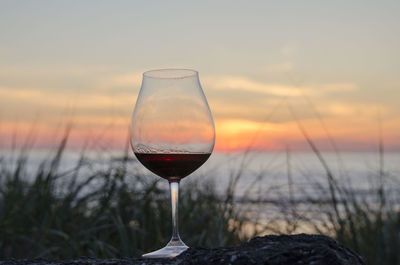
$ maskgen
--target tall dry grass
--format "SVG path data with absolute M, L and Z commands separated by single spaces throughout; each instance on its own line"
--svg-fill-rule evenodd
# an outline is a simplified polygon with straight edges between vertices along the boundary
M 60 169 L 67 141 L 67 134 L 51 158 L 42 162 L 35 172 L 30 170 L 28 164 L 29 152 L 21 152 L 15 161 L 10 163 L 6 158 L 2 157 L 0 163 L 0 258 L 26 258 L 39 257 L 64 259 L 83 256 L 106 257 L 138 256 L 145 252 L 162 247 L 169 240 L 171 229 L 169 195 L 163 182 L 157 178 L 141 174 L 129 169 L 129 164 L 134 163 L 125 152 L 116 163 L 111 161 L 99 169 L 95 169 L 83 152 L 76 165 L 69 169 Z M 232 190 L 226 194 L 217 194 L 211 182 L 192 182 L 182 188 L 179 210 L 181 236 L 188 245 L 211 247 L 237 244 L 246 239 L 240 234 L 242 221 L 233 201 Z M 235 226 L 231 221 L 236 219 Z

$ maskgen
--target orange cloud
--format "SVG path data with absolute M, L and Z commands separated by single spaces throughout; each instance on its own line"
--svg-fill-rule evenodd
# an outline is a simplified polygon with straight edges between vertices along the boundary
M 323 126 L 328 127 L 329 134 L 344 146 L 359 149 L 364 145 L 375 144 L 379 136 L 378 109 L 383 119 L 383 134 L 387 144 L 394 148 L 399 145 L 400 124 L 397 110 L 392 106 L 375 103 L 365 104 L 337 98 L 330 98 L 331 94 L 359 90 L 358 85 L 353 83 L 319 84 L 307 85 L 302 88 L 281 84 L 271 84 L 240 76 L 207 76 L 203 78 L 207 94 L 210 92 L 209 101 L 214 114 L 216 129 L 216 150 L 230 151 L 249 148 L 268 150 L 282 150 L 288 145 L 298 149 L 304 149 L 307 145 L 297 126 L 296 122 L 285 104 L 277 104 L 286 97 L 300 121 L 307 130 L 312 138 L 325 147 L 329 147 L 328 135 Z M 89 89 L 82 89 L 79 93 L 75 90 L 61 89 L 44 89 L 24 87 L 19 88 L 0 86 L 0 146 L 9 146 L 16 133 L 21 142 L 29 133 L 34 122 L 35 130 L 37 145 L 50 146 L 58 144 L 56 135 L 60 135 L 67 123 L 73 122 L 70 145 L 78 147 L 85 142 L 122 149 L 126 143 L 128 128 L 141 80 L 141 74 L 133 72 L 129 73 L 104 75 L 93 79 Z M 301 96 L 303 92 L 318 103 L 315 107 L 324 121 L 324 125 L 318 120 L 309 103 Z M 194 123 L 185 127 L 201 130 Z M 273 115 L 266 120 L 267 115 L 275 108 L 277 108 Z M 178 131 L 175 136 L 184 138 L 185 134 Z M 75 74 L 80 74 L 82 70 L 77 69 Z M 35 119 L 35 112 L 41 114 Z
M 240 76 L 207 76 L 203 79 L 209 88 L 213 89 L 230 91 L 228 90 L 238 90 L 255 92 L 267 94 L 280 97 L 286 96 L 287 97 L 297 97 L 305 94 L 308 95 L 318 96 L 333 92 L 353 91 L 358 89 L 357 85 L 353 83 L 343 83 L 321 84 L 314 84 L 303 86 L 298 86 L 279 84 L 274 84 L 257 81 L 252 80 L 246 77 Z

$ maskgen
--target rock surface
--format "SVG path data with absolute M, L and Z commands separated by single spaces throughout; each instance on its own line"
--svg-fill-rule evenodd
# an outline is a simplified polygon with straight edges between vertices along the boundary
M 97 265 L 132 264 L 144 265 L 165 264 L 174 264 L 178 265 L 191 264 L 228 264 L 237 265 L 241 264 L 288 265 L 296 264 L 311 265 L 356 265 L 365 263 L 359 255 L 326 236 L 301 234 L 297 235 L 288 235 L 257 237 L 246 243 L 237 247 L 229 247 L 210 249 L 195 247 L 190 249 L 173 259 L 147 259 L 139 258 L 105 259 L 83 258 L 74 260 L 64 261 L 53 261 L 41 259 L 25 260 L 12 260 L 14 259 L 0 261 L 0 264 L 9 265 L 19 264 L 40 265 L 44 264 L 59 265 L 93 264 Z

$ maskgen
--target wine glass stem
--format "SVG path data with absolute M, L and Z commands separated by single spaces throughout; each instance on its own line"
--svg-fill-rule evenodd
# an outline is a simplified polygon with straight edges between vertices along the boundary
M 172 218 L 172 235 L 171 242 L 181 241 L 180 240 L 178 228 L 178 207 L 179 187 L 179 182 L 171 182 L 169 183 L 170 189 L 171 200 Z

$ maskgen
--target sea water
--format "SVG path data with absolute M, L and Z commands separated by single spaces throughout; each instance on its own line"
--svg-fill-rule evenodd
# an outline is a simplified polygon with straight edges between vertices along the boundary
M 186 182 L 198 181 L 212 181 L 216 191 L 224 193 L 230 184 L 235 183 L 235 194 L 237 198 L 256 199 L 273 200 L 276 195 L 273 191 L 280 190 L 279 196 L 292 196 L 298 198 L 305 192 L 311 192 L 319 187 L 329 187 L 329 177 L 332 176 L 335 185 L 348 188 L 359 193 L 366 192 L 384 182 L 388 189 L 399 189 L 400 175 L 400 152 L 388 152 L 381 154 L 377 152 L 323 152 L 319 158 L 314 152 L 266 152 L 253 151 L 244 153 L 226 153 L 214 152 L 205 164 L 182 181 L 183 187 Z M 82 177 L 86 174 L 119 166 L 127 155 L 128 172 L 145 175 L 154 179 L 159 178 L 140 164 L 132 152 L 120 150 L 92 150 L 86 151 L 66 150 L 62 154 L 57 170 L 60 172 L 72 170 L 81 162 L 84 166 L 80 173 Z M 40 166 L 45 163 L 50 164 L 56 153 L 55 150 L 36 149 L 23 152 L 12 150 L 1 150 L 0 157 L 2 166 L 12 170 L 17 164 L 18 159 L 25 156 L 27 175 L 34 176 Z M 388 185 L 392 182 L 396 184 Z
M 287 227 L 285 223 L 293 208 L 299 214 L 316 222 L 325 222 L 323 212 L 332 210 L 332 194 L 329 186 L 334 186 L 339 205 L 344 198 L 338 193 L 339 189 L 355 197 L 367 202 L 371 208 L 379 206 L 379 188 L 384 187 L 387 202 L 400 209 L 400 152 L 388 152 L 384 153 L 374 152 L 323 152 L 320 157 L 311 152 L 264 152 L 224 153 L 214 152 L 205 164 L 193 173 L 181 181 L 182 190 L 187 185 L 194 182 L 198 184 L 211 183 L 216 192 L 224 199 L 229 189 L 232 193 L 237 209 L 251 220 L 258 220 L 257 224 L 251 223 L 245 230 L 250 233 L 260 224 L 274 222 L 282 227 Z M 83 178 L 101 172 L 117 169 L 125 161 L 127 168 L 127 179 L 132 178 L 132 185 L 138 185 L 134 180 L 134 175 L 138 174 L 152 180 L 160 179 L 159 186 L 167 191 L 168 187 L 167 181 L 161 179 L 142 166 L 130 151 L 90 150 L 83 153 L 82 151 L 67 150 L 62 153 L 59 164 L 53 164 L 60 173 L 74 171 L 79 163 L 82 165 L 79 171 L 79 177 Z M 1 150 L 0 157 L 2 170 L 14 170 L 18 163 L 18 159 L 26 158 L 26 163 L 24 175 L 28 178 L 34 178 L 41 165 L 45 164 L 50 165 L 56 154 L 55 150 L 34 149 L 21 153 L 14 150 Z M 307 232 L 310 227 L 309 222 L 303 220 L 296 223 L 300 232 Z M 68 183 L 68 173 L 59 180 Z M 91 185 L 85 188 L 90 193 Z

